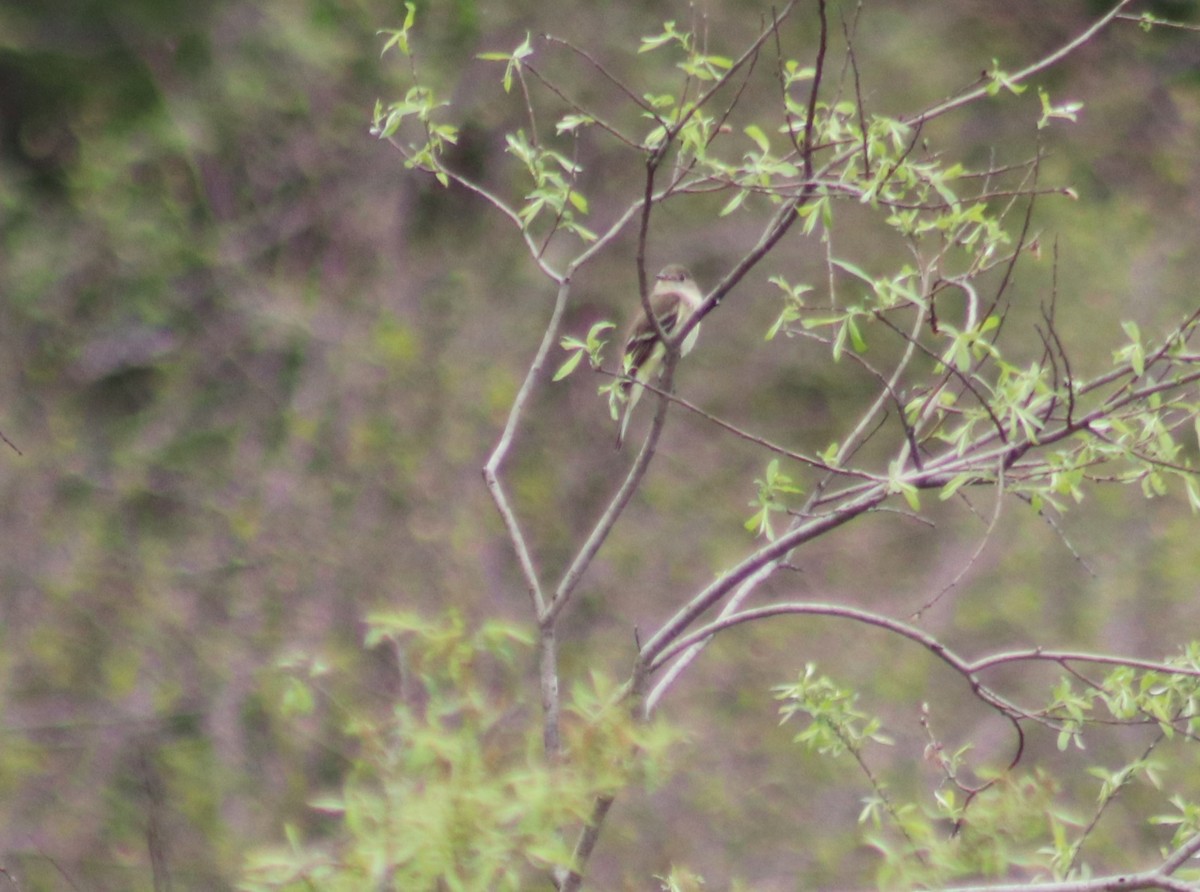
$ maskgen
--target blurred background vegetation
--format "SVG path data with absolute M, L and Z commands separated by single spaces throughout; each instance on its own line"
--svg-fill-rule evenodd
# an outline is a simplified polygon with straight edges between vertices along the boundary
M 465 193 L 408 174 L 396 152 L 366 133 L 373 102 L 402 96 L 408 74 L 375 33 L 403 19 L 403 3 L 374 0 L 21 0 L 0 6 L 0 428 L 21 450 L 0 453 L 4 542 L 0 558 L 0 863 L 25 889 L 151 889 L 151 850 L 164 854 L 175 889 L 232 889 L 247 850 L 279 840 L 285 820 L 321 832 L 306 799 L 337 784 L 354 756 L 340 724 L 349 711 L 386 711 L 398 685 L 392 655 L 362 648 L 362 617 L 379 605 L 527 619 L 527 598 L 478 473 L 544 326 L 552 296 L 505 221 Z M 865 791 L 851 766 L 809 763 L 778 724 L 769 690 L 812 661 L 867 693 L 899 745 L 877 757 L 888 780 L 910 794 L 931 782 L 915 705 L 928 699 L 948 744 L 976 741 L 978 766 L 1006 764 L 1009 733 L 930 659 L 878 634 L 813 619 L 749 628 L 717 643 L 667 702 L 665 713 L 689 734 L 667 787 L 618 802 L 595 860 L 595 888 L 638 888 L 682 862 L 724 889 L 736 876 L 762 890 L 870 882 L 873 857 L 849 831 Z M 1083 374 L 1102 366 L 1130 318 L 1152 332 L 1195 303 L 1200 271 L 1200 36 L 1120 24 L 1041 82 L 1058 98 L 1086 103 L 1080 122 L 1043 133 L 1042 183 L 1073 186 L 1080 200 L 1046 199 L 1037 208 L 1044 258 L 1023 270 L 1016 287 L 1033 310 L 1050 292 L 1056 238 L 1059 324 Z M 1100 490 L 1060 524 L 1075 551 L 1036 517 L 1013 506 L 969 575 L 925 620 L 963 652 L 1048 642 L 1158 658 L 1198 629 L 1196 524 L 1182 502 Z M 565 629 L 563 667 L 569 681 L 595 667 L 619 677 L 643 631 L 750 544 L 742 525 L 764 457 L 685 415 L 673 416 L 659 464 L 603 554 Z M 705 12 L 713 51 L 734 54 L 768 10 L 762 2 L 561 2 L 455 0 L 420 4 L 417 55 L 465 129 L 450 163 L 503 190 L 513 187 L 502 135 L 523 119 L 477 52 L 512 49 L 530 29 L 584 46 L 640 91 L 674 86 L 669 59 L 634 54 L 637 37 Z M 762 339 L 781 304 L 765 278 L 775 271 L 821 283 L 821 249 L 794 238 L 706 322 L 700 348 L 679 373 L 685 396 L 729 420 L 812 452 L 835 440 L 873 383 L 809 345 Z M 855 47 L 869 109 L 902 115 L 944 98 L 993 62 L 1014 70 L 1083 28 L 1106 4 L 922 0 L 864 4 Z M 508 474 L 544 567 L 560 567 L 629 458 L 611 451 L 612 424 L 587 375 L 541 389 Z M 953 580 L 987 525 L 948 505 L 936 530 L 883 514 L 822 541 L 772 593 L 847 600 L 905 616 Z M 650 262 L 685 261 L 707 287 L 757 234 L 743 217 L 715 218 L 717 204 L 699 198 L 667 209 L 655 224 Z M 1031 156 L 1039 105 L 1033 91 L 941 120 L 925 134 L 935 148 L 977 165 Z M 632 240 L 624 239 L 579 273 L 569 329 L 624 315 L 636 290 Z M 579 148 L 594 217 L 606 221 L 638 192 L 639 166 L 585 137 Z M 538 63 L 587 104 L 615 109 L 621 98 L 563 51 Z M 848 225 L 838 244 L 875 273 L 903 258 L 902 246 Z M 325 665 L 316 711 L 288 717 L 285 665 Z M 1116 811 L 1101 830 L 1131 863 L 1163 842 Z M 812 44 L 816 16 L 802 9 L 787 35 L 794 48 Z M 1091 756 L 1127 758 L 1139 741 L 1116 738 Z M 1153 10 L 1185 20 L 1196 4 L 1176 1 Z M 1051 673 L 1011 679 L 1040 691 Z M 1053 740 L 1034 755 L 1054 766 Z

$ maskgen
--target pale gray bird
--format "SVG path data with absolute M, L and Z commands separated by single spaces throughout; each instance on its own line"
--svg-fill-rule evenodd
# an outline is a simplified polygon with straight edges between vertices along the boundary
M 638 312 L 628 328 L 623 356 L 628 358 L 626 370 L 633 380 L 622 381 L 619 386 L 627 399 L 616 442 L 617 449 L 621 447 L 631 415 L 644 389 L 642 385 L 658 372 L 666 353 L 666 348 L 659 337 L 658 332 L 643 308 L 639 307 Z M 668 337 L 672 337 L 702 304 L 703 296 L 692 276 L 684 266 L 673 264 L 662 269 L 649 296 L 649 304 L 663 331 Z M 699 323 L 689 331 L 680 349 L 681 355 L 686 355 L 695 344 L 699 331 Z

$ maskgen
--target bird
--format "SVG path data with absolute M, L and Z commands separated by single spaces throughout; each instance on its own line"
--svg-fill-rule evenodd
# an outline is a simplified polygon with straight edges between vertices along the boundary
M 642 306 L 631 322 L 627 331 L 623 355 L 626 361 L 625 369 L 629 377 L 619 383 L 619 389 L 626 398 L 626 403 L 616 440 L 616 448 L 621 449 L 632 412 L 641 396 L 644 383 L 657 373 L 666 354 L 666 349 L 655 326 Z M 647 301 L 663 332 L 668 338 L 673 337 L 700 307 L 703 301 L 703 295 L 689 271 L 681 265 L 669 264 L 660 271 Z M 699 331 L 698 324 L 689 331 L 684 343 L 679 346 L 681 356 L 689 353 L 696 341 Z

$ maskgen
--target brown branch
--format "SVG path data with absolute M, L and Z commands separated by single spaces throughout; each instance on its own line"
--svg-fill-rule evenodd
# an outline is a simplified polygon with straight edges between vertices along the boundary
M 1116 874 L 1088 879 L 1007 884 L 944 887 L 941 892 L 1126 892 L 1130 890 L 1164 890 L 1168 892 L 1195 892 L 1196 886 L 1192 883 L 1174 879 L 1172 875 L 1200 850 L 1200 835 L 1197 835 L 1170 854 L 1158 868 L 1131 874 Z
M 612 74 L 604 65 L 586 51 L 579 48 L 569 41 L 549 34 L 543 34 L 543 39 L 550 43 L 562 46 L 584 59 L 597 71 L 640 109 L 652 117 L 661 125 L 666 125 L 654 108 L 635 92 Z
M 671 132 L 672 139 L 700 109 L 707 105 L 714 95 L 728 83 L 739 69 L 748 62 L 756 58 L 763 44 L 771 36 L 778 24 L 786 19 L 796 5 L 797 0 L 789 0 L 783 11 L 773 18 L 772 24 L 764 29 L 741 55 L 720 78 L 716 79 L 710 88 L 699 95 L 687 113 L 681 117 Z M 824 0 L 819 0 L 823 16 Z
M 960 584 L 980 558 L 996 529 L 1001 516 L 1005 493 L 1004 486 L 1004 474 L 1002 467 L 998 469 L 996 481 L 996 491 L 992 515 L 984 534 L 969 558 L 955 577 L 930 599 L 910 615 L 909 620 L 914 621 L 920 619 L 922 615 L 933 607 L 948 593 Z
M 580 115 L 584 116 L 629 148 L 640 151 L 642 147 L 632 138 L 626 136 L 614 125 L 586 110 L 553 82 L 546 77 L 534 66 L 526 63 L 524 67 L 528 69 L 540 83 Z
M 712 414 L 685 399 L 650 382 L 643 382 L 642 385 L 645 390 L 667 400 L 713 425 L 721 428 L 741 439 L 759 446 L 768 451 L 807 466 L 833 474 L 867 481 L 882 482 L 885 478 L 867 471 L 831 465 L 817 458 L 788 449 L 743 429 Z M 627 379 L 625 375 L 611 372 L 604 369 L 598 369 L 597 373 L 616 379 Z
M 1124 8 L 1132 4 L 1135 0 L 1120 0 L 1111 10 L 1073 39 L 1058 49 L 1016 73 L 1007 76 L 1007 82 L 1017 84 L 1054 65 L 1089 42 L 1101 31 L 1117 18 Z M 943 102 L 911 117 L 902 119 L 906 123 L 913 125 L 927 121 L 988 96 L 992 85 L 990 81 L 986 85 L 973 88 L 952 99 Z
M 553 624 L 570 599 L 584 574 L 628 503 L 640 485 L 652 459 L 665 422 L 669 399 L 660 399 L 649 433 L 628 474 L 564 574 L 546 611 L 540 618 L 543 625 Z M 663 362 L 660 388 L 669 391 L 679 355 L 669 352 Z
M 813 131 L 816 109 L 823 72 L 828 40 L 828 28 L 826 0 L 818 0 L 818 12 L 820 27 L 819 38 L 812 85 L 809 96 L 802 151 L 802 157 L 806 180 L 811 181 L 814 175 L 813 162 Z
M 583 876 L 581 872 L 589 859 L 599 838 L 601 828 L 614 799 L 611 795 L 597 797 L 593 805 L 593 809 L 587 824 L 581 833 L 574 851 L 572 861 L 573 866 L 559 885 L 560 892 L 577 892 L 582 886 Z

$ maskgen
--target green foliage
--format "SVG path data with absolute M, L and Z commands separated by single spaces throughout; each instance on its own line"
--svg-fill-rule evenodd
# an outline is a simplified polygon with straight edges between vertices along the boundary
M 803 493 L 803 487 L 790 476 L 780 471 L 778 459 L 773 459 L 768 463 L 764 477 L 755 480 L 757 491 L 755 500 L 749 504 L 758 510 L 744 522 L 744 528 L 769 540 L 774 539 L 773 515 L 787 511 L 788 507 L 784 497 Z
M 738 130 L 727 123 L 751 81 L 737 85 L 727 107 L 714 99 L 742 64 L 757 60 L 757 45 L 740 57 L 710 54 L 703 36 L 669 21 L 640 42 L 639 53 L 659 52 L 687 76 L 684 89 L 669 93 L 656 81 L 629 88 L 580 51 L 636 109 L 646 131 L 578 104 L 533 62 L 537 49 L 529 36 L 512 52 L 485 53 L 481 58 L 506 64 L 500 85 L 506 96 L 519 84 L 523 125 L 509 128 L 503 138 L 522 180 L 533 183 L 510 199 L 459 175 L 455 179 L 517 224 L 534 264 L 565 292 L 571 273 L 593 250 L 575 255 L 561 273 L 545 252 L 555 234 L 568 231 L 600 248 L 640 214 L 639 257 L 643 257 L 652 210 L 680 195 L 716 194 L 712 219 L 770 214 L 754 252 L 744 255 L 732 278 L 760 262 L 792 223 L 822 246 L 828 293 L 772 275 L 784 303 L 765 337 L 805 337 L 823 344 L 833 364 L 852 357 L 882 391 L 845 438 L 806 463 L 832 471 L 803 507 L 791 508 L 790 498 L 810 491 L 771 459 L 759 480 L 747 528 L 773 545 L 789 534 L 801 546 L 806 523 L 837 525 L 899 496 L 913 514 L 923 514 L 922 489 L 935 489 L 944 503 L 974 485 L 1016 494 L 1039 510 L 1081 500 L 1088 482 L 1138 483 L 1147 497 L 1166 494 L 1168 479 L 1179 480 L 1195 505 L 1195 469 L 1174 433 L 1197 412 L 1183 395 L 1192 378 L 1187 345 L 1200 314 L 1187 316 L 1176 331 L 1150 344 L 1131 321 L 1124 324 L 1132 344 L 1115 352 L 1111 369 L 1092 379 L 1077 378 L 1056 324 L 1054 293 L 1041 301 L 1040 351 L 1008 337 L 1013 270 L 1037 248 L 1029 233 L 1041 159 L 971 168 L 923 145 L 923 115 L 900 118 L 818 89 L 826 70 L 776 52 L 783 105 L 758 105 Z M 1082 871 L 1080 853 L 1095 824 L 1076 822 L 1058 806 L 1058 778 L 1044 771 L 979 771 L 985 782 L 970 788 L 958 779 L 967 748 L 937 760 L 947 776 L 929 808 L 897 801 L 867 760 L 866 743 L 890 743 L 879 720 L 858 708 L 860 694 L 817 675 L 811 662 L 797 683 L 775 688 L 784 721 L 804 715 L 809 721 L 795 739 L 820 757 L 852 756 L 872 787 L 862 814 L 868 841 L 882 854 L 881 885 L 920 885 L 1027 870 L 1062 877 Z M 527 72 L 572 112 L 558 116 L 554 134 L 609 138 L 648 171 L 644 195 L 602 233 L 581 230 L 574 215 L 589 210 L 580 192 L 586 172 L 575 154 L 553 149 L 537 128 L 538 108 Z M 1156 680 L 1132 703 L 1130 679 L 1116 674 L 1105 684 L 1077 691 L 1064 679 L 1045 710 L 1024 712 L 990 691 L 979 697 L 1015 722 L 1037 721 L 1052 727 L 1062 748 L 1081 745 L 1100 691 L 1117 721 L 1153 716 L 1169 739 L 1187 707 L 1173 702 Z M 876 257 L 856 257 L 835 246 L 856 213 L 865 209 L 910 260 L 880 274 Z M 938 114 L 984 98 L 1020 98 L 1035 67 L 1010 74 L 994 60 L 981 85 L 938 108 Z M 558 382 L 584 361 L 599 369 L 605 322 L 581 338 L 547 330 L 545 344 L 556 342 L 570 354 L 553 376 Z M 1100 781 L 1100 812 L 1137 776 L 1156 780 L 1158 766 L 1143 756 L 1114 771 L 1089 768 Z M 498 485 L 493 488 L 532 589 L 540 585 L 517 520 Z M 1038 129 L 1078 120 L 1079 103 L 1054 104 L 1040 87 Z M 784 552 L 771 546 L 736 567 L 730 578 L 769 570 Z M 419 144 L 406 146 L 407 164 L 446 180 L 448 172 Z M 669 629 L 677 635 L 719 596 L 696 608 L 694 600 Z M 626 783 L 623 767 L 613 778 L 592 778 L 602 799 Z M 660 881 L 670 890 L 699 882 L 681 870 Z M 617 383 L 603 385 L 614 418 L 621 398 Z M 602 526 L 583 551 L 582 568 L 606 532 Z M 904 630 L 937 654 L 945 645 Z
M 877 880 L 880 888 L 936 887 L 969 878 L 995 878 L 1016 869 L 1034 875 L 1052 875 L 1056 849 L 1043 847 L 1045 841 L 1061 838 L 1064 828 L 1076 823 L 1063 816 L 1055 802 L 1058 784 L 1046 771 L 1029 775 L 1014 774 L 997 778 L 978 794 L 963 799 L 952 787 L 937 791 L 930 806 L 924 810 L 910 804 L 896 808 L 894 822 L 886 826 L 881 810 L 870 801 L 862 814 L 865 841 L 879 852 L 881 860 Z
M 525 196 L 525 202 L 518 212 L 518 216 L 527 230 L 544 211 L 552 212 L 552 227 L 575 233 L 585 242 L 594 241 L 597 236 L 577 221 L 576 213 L 586 215 L 588 210 L 587 199 L 578 191 L 577 180 L 583 170 L 581 166 L 558 152 L 530 142 L 522 130 L 506 135 L 507 150 L 521 161 L 534 184 L 532 189 Z
M 378 34 L 387 35 L 388 39 L 385 42 L 381 51 L 381 56 L 385 55 L 391 48 L 396 48 L 405 56 L 410 56 L 410 47 L 409 38 L 411 30 L 415 22 L 416 12 L 416 4 L 406 1 L 405 6 L 406 12 L 405 19 L 401 27 L 397 29 L 381 29 Z
M 604 321 L 592 325 L 584 341 L 570 336 L 564 336 L 560 342 L 561 348 L 571 354 L 562 364 L 551 379 L 557 382 L 569 376 L 575 369 L 586 354 L 592 369 L 598 369 L 602 363 L 601 352 L 607 341 L 601 339 L 601 335 L 616 327 L 612 322 Z
M 1039 86 L 1038 93 L 1042 108 L 1042 114 L 1038 122 L 1038 129 L 1043 129 L 1056 119 L 1067 121 L 1073 123 L 1077 121 L 1078 113 L 1083 109 L 1083 104 L 1079 102 L 1068 102 L 1057 105 L 1052 104 L 1049 94 Z
M 770 283 L 776 286 L 783 294 L 785 305 L 779 316 L 767 332 L 765 339 L 769 341 L 773 339 L 790 324 L 801 319 L 804 308 L 804 296 L 813 291 L 813 287 L 805 284 L 792 285 L 784 277 L 776 275 L 769 279 Z
M 1036 712 L 1039 720 L 1059 729 L 1059 749 L 1071 743 L 1081 759 L 1085 755 L 1084 732 L 1118 723 L 1158 725 L 1159 735 L 1144 754 L 1113 768 L 1089 764 L 1084 773 L 1098 781 L 1090 820 L 1088 800 L 1066 790 L 1060 777 L 1043 768 L 1025 774 L 1011 766 L 1004 771 L 980 770 L 981 783 L 970 787 L 963 782 L 970 746 L 948 755 L 932 740 L 926 756 L 940 767 L 944 777 L 927 803 L 899 800 L 871 770 L 863 747 L 869 741 L 891 744 L 879 721 L 858 707 L 860 694 L 818 674 L 811 663 L 797 682 L 775 688 L 784 722 L 803 715 L 809 722 L 793 739 L 829 760 L 852 754 L 870 788 L 859 816 L 864 841 L 881 856 L 877 876 L 880 888 L 934 887 L 970 878 L 1000 877 L 1018 868 L 1030 876 L 1062 880 L 1085 877 L 1092 871 L 1085 857 L 1100 818 L 1122 791 L 1139 779 L 1155 791 L 1171 790 L 1163 775 L 1173 772 L 1167 760 L 1151 758 L 1148 751 L 1180 734 L 1194 735 L 1200 725 L 1200 677 L 1115 667 L 1103 680 L 1076 688 L 1069 676 L 1061 679 L 1046 706 Z M 1183 795 L 1168 796 L 1174 812 L 1147 817 L 1147 824 L 1176 827 L 1170 848 L 1179 847 L 1195 837 L 1200 806 Z M 1167 662 L 1197 672 L 1200 643 L 1191 644 L 1187 653 Z M 1094 715 L 1096 707 L 1103 707 L 1105 716 Z
M 811 722 L 793 739 L 821 755 L 835 757 L 847 752 L 858 755 L 867 741 L 888 745 L 892 742 L 881 730 L 881 721 L 864 713 L 857 708 L 858 693 L 838 685 L 829 677 L 816 675 L 816 666 L 810 662 L 796 682 L 774 688 L 775 698 L 784 702 L 778 709 L 784 723 L 800 715 L 807 716 Z
M 532 46 L 528 32 L 524 41 L 511 53 L 490 52 L 478 54 L 477 58 L 489 61 L 504 61 L 506 65 L 503 81 L 504 93 L 511 92 L 514 74 L 521 75 L 521 62 L 532 54 Z
M 316 795 L 309 805 L 331 823 L 327 838 L 305 841 L 296 826 L 285 827 L 287 845 L 250 855 L 241 888 L 255 892 L 292 889 L 523 889 L 542 871 L 570 868 L 572 855 L 561 828 L 587 820 L 591 802 L 599 795 L 612 796 L 637 779 L 650 780 L 662 771 L 661 758 L 676 736 L 661 725 L 636 724 L 619 704 L 619 692 L 597 675 L 574 689 L 567 711 L 565 759 L 548 763 L 540 754 L 541 737 L 532 731 L 520 668 L 530 642 L 524 630 L 492 620 L 472 632 L 454 611 L 432 621 L 410 613 L 380 612 L 369 618 L 366 647 L 390 649 L 398 659 L 402 698 L 386 716 L 356 713 L 345 718 L 345 735 L 355 742 L 355 756 L 340 793 Z M 303 689 L 324 670 L 289 675 L 289 685 Z
M 823 788 L 811 761 L 850 755 L 867 780 L 862 837 L 881 854 L 881 885 L 931 885 L 964 876 L 1080 876 L 1113 866 L 1114 838 L 1143 858 L 1172 831 L 1181 846 L 1197 831 L 1194 686 L 1169 668 L 1078 672 L 1016 718 L 1031 739 L 1020 771 L 971 766 L 968 747 L 928 756 L 946 777 L 922 795 L 903 751 L 873 765 L 919 671 L 867 664 L 854 691 L 808 672 L 785 696 L 806 747 L 792 787 L 769 789 L 769 743 L 726 703 L 752 708 L 783 654 L 858 660 L 841 636 L 765 634 L 733 658 L 679 670 L 698 697 L 675 701 L 699 743 L 631 716 L 631 693 L 656 684 L 645 626 L 695 598 L 676 589 L 769 570 L 761 556 L 814 519 L 836 527 L 844 504 L 873 513 L 900 502 L 938 531 L 924 544 L 902 526 L 903 560 L 874 532 L 786 557 L 829 597 L 874 589 L 898 617 L 915 572 L 963 549 L 951 514 L 985 488 L 1021 499 L 1037 531 L 1004 540 L 1002 552 L 1042 570 L 1042 518 L 1090 501 L 1078 527 L 1119 525 L 1119 546 L 1085 600 L 1030 576 L 970 561 L 931 627 L 988 647 L 1104 628 L 1139 644 L 1189 627 L 1194 538 L 1179 491 L 1198 512 L 1192 239 L 1192 86 L 1137 29 L 1113 30 L 1112 81 L 1087 73 L 1088 115 L 1058 86 L 992 67 L 978 87 L 955 93 L 962 72 L 1025 54 L 1027 16 L 896 5 L 884 43 L 850 19 L 829 28 L 828 59 L 817 61 L 812 3 L 750 50 L 740 39 L 768 7 L 714 9 L 689 23 L 648 24 L 645 4 L 620 5 L 593 34 L 594 6 L 409 2 L 402 23 L 376 40 L 400 74 L 373 62 L 371 35 L 395 3 L 117 1 L 10 5 L 2 19 L 0 186 L 6 432 L 25 452 L 6 461 L 4 559 L 0 883 L 32 889 L 228 888 L 253 846 L 246 888 L 527 888 L 562 880 L 581 827 L 610 798 L 665 777 L 666 758 L 710 754 L 724 784 L 774 818 L 752 823 L 758 853 L 825 871 L 822 887 L 858 885 L 865 873 L 847 827 L 813 819 L 813 806 L 854 796 L 842 780 Z M 794 227 L 723 300 L 712 352 L 685 372 L 695 405 L 735 407 L 752 436 L 725 450 L 727 428 L 669 443 L 621 532 L 579 587 L 543 585 L 551 609 L 530 623 L 566 642 L 558 688 L 529 678 L 527 637 L 507 625 L 377 612 L 361 648 L 360 616 L 382 602 L 488 610 L 558 565 L 588 571 L 563 549 L 602 509 L 616 461 L 587 467 L 571 449 L 593 433 L 594 416 L 524 412 L 510 478 L 518 499 L 502 528 L 546 532 L 506 563 L 496 516 L 481 505 L 477 468 L 512 399 L 543 305 L 535 273 L 559 274 L 566 326 L 597 315 L 565 294 L 615 301 L 635 257 L 683 259 L 714 283 L 774 234 L 769 221 Z M 608 875 L 685 891 L 702 881 L 679 864 L 684 843 L 724 870 L 726 817 L 739 806 L 708 777 L 688 777 L 652 806 L 653 827 L 620 828 L 597 849 Z M 603 361 L 607 322 L 578 337 L 546 334 L 569 353 L 554 378 Z M 794 457 L 833 442 L 799 472 L 745 454 L 763 426 Z M 1052 271 L 1047 261 L 1071 178 L 1087 204 Z M 753 479 L 756 542 L 727 534 Z M 974 109 L 945 124 L 919 105 L 945 95 Z M 1096 484 L 1116 484 L 1155 502 L 1135 515 Z M 1184 321 L 1164 337 L 1159 316 L 1177 285 Z M 712 600 L 673 627 L 683 636 L 724 606 Z M 635 685 L 608 680 L 636 644 Z M 1126 340 L 1109 352 L 1112 304 L 1121 304 Z M 948 712 L 982 689 L 936 690 Z M 376 95 L 373 135 L 362 139 L 362 97 Z M 760 273 L 779 290 L 765 313 L 753 284 Z M 740 547 L 754 550 L 728 574 L 710 566 Z M 429 181 L 396 178 L 393 148 Z M 1154 743 L 1126 753 L 1111 726 Z M 532 275 L 503 246 L 505 222 Z M 864 706 L 886 675 L 879 719 Z M 755 742 L 751 759 L 729 745 L 737 734 Z M 1054 24 L 1088 25 L 1083 6 Z M 771 348 L 748 354 L 765 326 Z
M 666 877 L 654 877 L 660 884 L 660 892 L 702 892 L 705 886 L 703 878 L 684 867 L 674 866 Z

